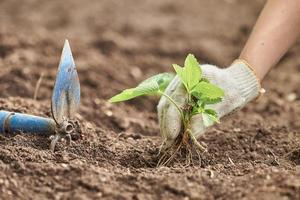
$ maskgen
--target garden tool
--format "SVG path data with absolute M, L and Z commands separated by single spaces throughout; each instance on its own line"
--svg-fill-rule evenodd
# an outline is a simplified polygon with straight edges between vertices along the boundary
M 30 133 L 52 135 L 50 138 L 51 139 L 50 150 L 54 151 L 57 142 L 61 140 L 66 140 L 68 145 L 71 143 L 71 135 L 80 132 L 79 123 L 73 118 L 80 105 L 80 84 L 74 60 L 68 40 L 66 39 L 62 52 L 52 96 L 51 105 L 51 112 L 52 118 L 48 118 L 37 116 L 0 110 L 0 133 Z

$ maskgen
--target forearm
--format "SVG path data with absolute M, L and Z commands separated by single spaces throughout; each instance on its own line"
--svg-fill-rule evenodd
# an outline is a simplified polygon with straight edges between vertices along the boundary
M 267 73 L 270 69 L 272 67 L 278 63 L 281 58 L 287 51 L 296 41 L 300 34 L 300 0 L 269 0 L 265 6 L 240 56 L 240 58 L 246 60 L 254 69 L 259 79 L 262 80 Z

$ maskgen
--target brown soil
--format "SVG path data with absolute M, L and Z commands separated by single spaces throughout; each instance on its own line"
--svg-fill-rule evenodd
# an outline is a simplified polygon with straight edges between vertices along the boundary
M 300 44 L 296 45 L 269 75 L 264 83 L 267 94 L 257 102 L 253 102 L 241 111 L 225 119 L 200 139 L 208 146 L 208 152 L 202 155 L 202 162 L 190 167 L 184 168 L 177 163 L 167 167 L 156 168 L 157 156 L 160 140 L 156 114 L 156 104 L 159 98 L 141 98 L 129 102 L 112 105 L 107 103 L 106 99 L 125 88 L 133 86 L 145 78 L 157 73 L 171 70 L 171 63 L 181 63 L 188 52 L 194 53 L 201 61 L 226 66 L 238 55 L 263 5 L 263 1 L 212 0 L 208 1 L 140 0 L 94 0 L 90 1 L 78 0 L 50 1 L 26 0 L 1 0 L 0 5 L 0 109 L 46 116 L 50 116 L 50 98 L 63 42 L 66 37 L 70 40 L 80 77 L 82 90 L 82 105 L 77 118 L 81 121 L 83 128 L 83 136 L 72 143 L 71 147 L 58 146 L 58 151 L 51 153 L 48 148 L 50 138 L 34 135 L 0 136 L 0 199 L 182 199 L 300 199 L 300 77 Z M 33 96 L 36 83 L 43 71 L 45 76 L 38 94 L 38 100 L 34 101 Z

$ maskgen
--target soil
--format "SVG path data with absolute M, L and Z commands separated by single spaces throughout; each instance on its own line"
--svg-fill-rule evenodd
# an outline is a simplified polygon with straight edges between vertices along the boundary
M 147 77 L 160 72 L 171 71 L 171 63 L 182 63 L 187 53 L 192 52 L 203 63 L 211 63 L 221 66 L 228 66 L 239 54 L 264 3 L 259 0 L 214 0 L 206 1 L 192 0 L 188 1 L 160 0 L 128 0 L 124 1 L 114 0 L 63 0 L 42 1 L 34 0 L 0 0 L 0 109 L 44 116 L 50 116 L 50 99 L 62 47 L 65 37 L 69 39 L 77 66 L 82 88 L 82 102 L 80 110 L 76 117 L 81 123 L 83 131 L 81 138 L 75 138 L 70 148 L 60 144 L 55 154 L 49 151 L 49 137 L 29 134 L 0 135 L 0 199 L 131 199 L 135 200 L 154 199 L 300 199 L 300 47 L 300 43 L 296 44 L 270 73 L 263 84 L 267 92 L 260 100 L 251 103 L 242 110 L 222 120 L 221 124 L 211 129 L 199 140 L 207 145 L 208 152 L 203 154 L 201 162 L 189 167 L 183 167 L 178 162 L 166 167 L 156 167 L 158 150 L 161 143 L 156 113 L 157 97 L 142 98 L 114 105 L 107 103 L 108 98 L 125 88 L 131 87 Z M 36 100 L 33 99 L 36 83 L 43 72 L 44 76 Z

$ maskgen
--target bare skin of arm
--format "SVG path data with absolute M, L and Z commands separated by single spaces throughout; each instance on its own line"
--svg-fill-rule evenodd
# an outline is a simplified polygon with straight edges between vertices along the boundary
M 256 73 L 261 82 L 265 76 L 272 67 L 277 64 L 282 57 L 287 51 L 296 41 L 300 34 L 300 0 L 269 0 L 266 4 L 258 19 L 254 28 L 242 52 L 241 51 L 240 59 L 244 59 L 252 66 Z

